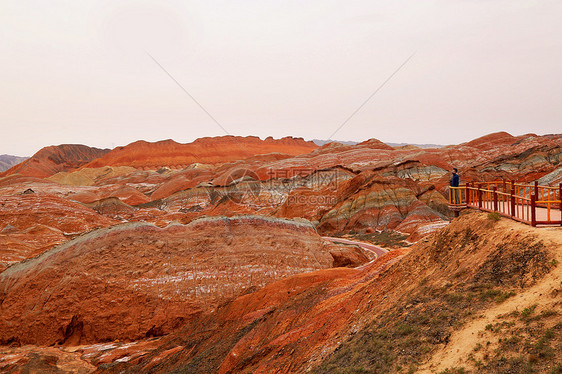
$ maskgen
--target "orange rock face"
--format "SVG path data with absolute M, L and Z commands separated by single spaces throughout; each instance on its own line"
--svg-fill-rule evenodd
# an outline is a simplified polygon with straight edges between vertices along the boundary
M 333 266 L 334 260 L 329 251 L 339 247 L 320 238 L 311 225 L 287 220 L 253 217 L 201 219 L 186 226 L 175 224 L 162 229 L 149 224 L 133 223 L 93 231 L 46 252 L 35 258 L 12 266 L 0 273 L 0 343 L 6 343 L 51 345 L 57 343 L 73 345 L 122 339 L 130 340 L 167 334 L 201 313 L 209 313 L 219 304 L 288 276 Z M 336 251 L 339 259 L 347 248 L 343 247 Z M 354 251 L 350 257 L 358 258 Z
M 216 138 L 200 138 L 192 143 L 182 144 L 169 140 L 152 143 L 140 141 L 113 150 L 103 157 L 89 163 L 86 167 L 117 166 L 130 166 L 138 168 L 145 168 L 156 169 L 160 167 L 174 167 L 183 168 L 193 163 L 213 164 L 222 163 L 248 158 L 257 155 L 272 153 L 284 153 L 290 155 L 296 155 L 310 152 L 318 147 L 313 142 L 307 142 L 300 138 L 285 138 L 277 140 L 269 137 L 263 141 L 256 137 L 244 137 L 224 136 Z
M 106 154 L 110 150 L 94 148 L 82 145 L 67 144 L 56 146 L 51 146 L 43 148 L 32 157 L 4 172 L 0 173 L 0 177 L 12 175 L 17 173 L 24 176 L 29 176 L 42 178 L 50 176 L 59 172 L 73 170 L 84 165 L 93 160 Z

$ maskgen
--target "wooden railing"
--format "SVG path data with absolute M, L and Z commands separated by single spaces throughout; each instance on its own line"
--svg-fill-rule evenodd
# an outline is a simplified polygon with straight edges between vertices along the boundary
M 453 210 L 458 210 L 465 207 L 479 209 L 484 211 L 497 212 L 504 216 L 535 226 L 540 225 L 562 225 L 562 182 L 558 187 L 540 186 L 537 181 L 532 184 L 516 183 L 512 181 L 496 181 L 492 182 L 470 183 L 457 187 L 449 187 L 449 207 Z

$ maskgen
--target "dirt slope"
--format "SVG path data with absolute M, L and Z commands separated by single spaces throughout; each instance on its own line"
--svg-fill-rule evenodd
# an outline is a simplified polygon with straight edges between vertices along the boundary
M 552 329 L 555 325 L 558 335 L 558 343 L 560 343 L 562 330 L 560 324 L 561 316 L 557 314 L 562 308 L 562 266 L 554 266 L 551 272 L 534 285 L 520 292 L 514 297 L 485 311 L 474 320 L 452 334 L 449 343 L 437 351 L 430 361 L 421 368 L 420 372 L 430 373 L 439 372 L 452 368 L 462 368 L 474 370 L 485 363 L 485 356 L 490 357 L 494 351 L 505 349 L 505 342 L 512 338 L 511 347 L 511 352 L 506 352 L 506 356 L 511 358 L 510 366 L 521 365 L 523 370 L 527 365 L 530 369 L 534 360 L 543 359 L 552 359 L 551 354 L 560 358 L 560 352 L 550 352 L 547 348 L 533 356 L 533 347 L 522 348 L 517 346 L 521 342 L 514 338 L 515 333 L 521 334 L 520 329 L 527 330 L 531 327 L 537 329 L 526 317 L 518 318 L 525 309 L 533 311 L 529 315 L 530 319 L 539 317 L 540 322 Z M 557 259 L 561 259 L 562 251 L 562 233 L 560 229 L 540 229 L 540 235 L 546 242 L 550 242 Z M 505 220 L 503 227 L 510 230 L 521 230 L 520 224 L 511 221 Z M 531 335 L 523 333 L 528 341 L 533 341 L 532 334 L 538 333 L 532 330 Z M 526 229 L 530 232 L 537 231 L 531 228 Z M 558 311 L 550 316 L 545 315 Z M 548 366 L 551 370 L 555 367 Z

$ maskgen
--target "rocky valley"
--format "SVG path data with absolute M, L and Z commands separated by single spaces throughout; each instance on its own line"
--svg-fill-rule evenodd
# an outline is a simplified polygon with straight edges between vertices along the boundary
M 216 137 L 182 144 L 169 140 L 154 143 L 139 141 L 110 150 L 78 145 L 49 146 L 0 174 L 0 372 L 91 373 L 219 373 L 504 372 L 562 372 L 562 266 L 562 228 L 536 228 L 465 209 L 458 218 L 449 210 L 448 191 L 451 168 L 459 168 L 461 182 L 516 181 L 558 187 L 562 181 L 562 135 L 511 135 L 502 131 L 464 143 L 436 148 L 390 146 L 374 138 L 357 144 L 328 143 L 320 146 L 299 138 Z

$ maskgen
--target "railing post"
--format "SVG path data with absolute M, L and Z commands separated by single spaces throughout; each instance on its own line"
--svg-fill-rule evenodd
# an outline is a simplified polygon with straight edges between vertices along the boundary
M 536 226 L 536 196 L 535 194 L 531 194 L 531 226 L 534 227 Z
M 539 197 L 538 181 L 535 181 L 534 184 L 534 192 L 536 200 L 542 200 Z
M 468 181 L 465 185 L 465 197 L 466 205 L 469 206 L 470 204 L 470 197 L 469 192 L 470 192 L 469 188 L 470 184 Z M 562 189 L 562 185 L 561 183 L 561 187 Z
M 498 212 L 498 199 L 497 188 L 495 185 L 493 188 L 493 193 L 494 211 L 497 212 Z
M 478 193 L 477 191 L 478 199 L 478 208 L 481 209 L 482 207 L 482 192 L 481 187 L 482 189 L 482 184 L 479 184 L 478 187 Z
M 515 209 L 516 205 L 515 192 L 515 187 L 513 183 L 512 182 L 510 195 L 511 207 L 511 216 L 512 218 L 516 216 L 516 212 Z
M 560 204 L 559 208 L 561 211 L 561 215 L 562 213 L 562 183 L 560 183 L 559 186 L 559 200 L 561 201 Z M 562 223 L 561 224 L 562 226 Z

